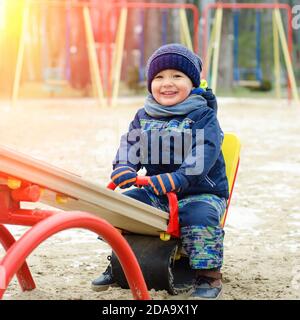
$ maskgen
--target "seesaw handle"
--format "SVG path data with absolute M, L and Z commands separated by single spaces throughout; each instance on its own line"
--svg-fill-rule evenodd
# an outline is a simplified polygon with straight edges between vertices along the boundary
M 177 196 L 175 192 L 170 192 L 165 195 L 168 197 L 170 213 L 169 214 L 169 221 L 167 229 L 167 233 L 175 237 L 179 237 L 180 235 L 179 221 L 178 206 L 178 201 Z M 149 177 L 147 176 L 138 176 L 135 185 L 139 187 L 140 186 L 147 186 L 149 183 Z M 111 181 L 106 187 L 112 190 L 115 190 L 117 186 Z

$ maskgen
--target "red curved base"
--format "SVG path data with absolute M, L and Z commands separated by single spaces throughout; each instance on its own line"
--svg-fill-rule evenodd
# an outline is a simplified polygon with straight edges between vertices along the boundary
M 84 228 L 99 234 L 112 248 L 118 257 L 123 269 L 134 298 L 138 300 L 148 300 L 150 297 L 140 267 L 134 254 L 130 246 L 121 234 L 114 227 L 104 220 L 87 213 L 81 212 L 68 212 L 66 213 L 58 213 L 43 220 L 32 227 L 17 241 L 9 248 L 6 255 L 2 260 L 0 264 L 0 285 L 5 284 L 4 288 L 0 288 L 0 298 L 1 298 L 15 273 L 21 268 L 29 254 L 41 243 L 51 236 L 63 230 L 74 228 Z M 8 243 L 7 230 L 5 227 L 4 236 L 2 236 L 3 242 Z

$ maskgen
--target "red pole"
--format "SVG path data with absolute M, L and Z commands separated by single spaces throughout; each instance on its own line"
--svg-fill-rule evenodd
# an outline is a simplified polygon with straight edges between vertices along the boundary
M 209 9 L 214 8 L 233 9 L 272 9 L 276 8 L 283 9 L 289 10 L 287 9 L 291 7 L 287 4 L 275 3 L 229 3 L 222 3 L 218 2 L 216 3 L 210 3 L 205 6 L 209 8 Z
M 130 246 L 120 233 L 114 227 L 104 220 L 87 213 L 81 212 L 68 212 L 66 213 L 59 213 L 55 214 L 35 225 L 24 234 L 8 251 L 6 255 L 0 263 L 1 271 L 6 271 L 0 273 L 0 284 L 4 283 L 5 287 L 0 289 L 0 298 L 2 297 L 13 276 L 20 268 L 30 253 L 41 243 L 51 236 L 63 230 L 74 228 L 82 228 L 87 229 L 101 235 L 113 249 L 119 260 L 123 269 L 130 288 L 135 299 L 140 300 L 145 300 L 150 298 L 140 267 L 134 254 Z
M 167 233 L 175 237 L 179 237 L 180 235 L 179 218 L 179 214 L 178 201 L 176 193 L 172 192 L 168 192 L 167 195 L 169 203 L 169 212 L 170 210 L 169 217 L 169 221 L 167 231 Z
M 18 281 L 23 291 L 28 291 L 32 290 L 36 287 L 33 279 L 28 266 L 26 262 L 24 260 L 24 262 L 20 268 L 16 273 Z M 0 224 L 0 242 L 6 251 L 15 243 L 15 239 L 14 238 L 9 231 L 5 226 Z M 1 285 L 0 288 L 1 290 Z

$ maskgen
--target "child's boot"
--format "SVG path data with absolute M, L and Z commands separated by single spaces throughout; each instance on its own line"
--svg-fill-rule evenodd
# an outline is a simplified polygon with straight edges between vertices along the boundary
M 94 280 L 93 280 L 91 284 L 92 290 L 97 291 L 103 291 L 108 290 L 109 287 L 117 285 L 113 277 L 111 264 L 109 264 L 105 271 L 97 278 Z M 108 260 L 110 260 L 109 257 Z
M 222 275 L 219 271 L 203 270 L 199 270 L 196 274 L 196 280 L 195 278 L 193 289 L 189 293 L 188 299 L 201 300 L 215 300 L 220 299 L 222 292 Z

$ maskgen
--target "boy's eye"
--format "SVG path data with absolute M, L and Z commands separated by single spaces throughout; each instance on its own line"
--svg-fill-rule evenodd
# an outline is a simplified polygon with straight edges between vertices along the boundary
M 174 76 L 172 77 L 177 78 L 181 78 L 183 76 L 180 74 L 174 74 Z
M 164 78 L 160 75 L 158 75 L 154 77 L 156 78 L 154 79 L 159 79 Z

